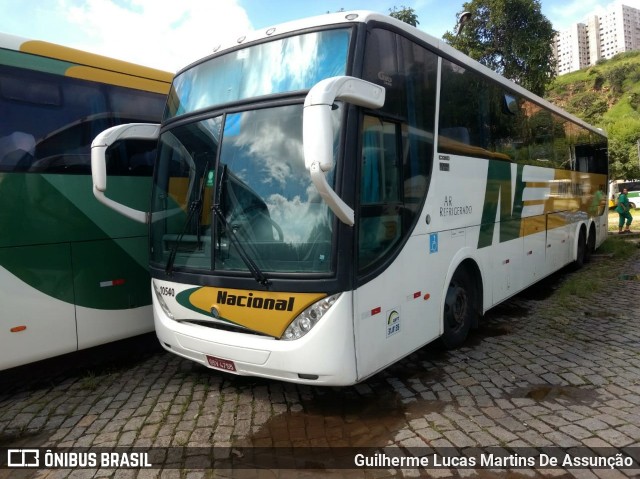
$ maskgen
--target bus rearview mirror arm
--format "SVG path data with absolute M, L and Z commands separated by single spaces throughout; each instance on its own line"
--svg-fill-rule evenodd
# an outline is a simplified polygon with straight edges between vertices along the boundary
M 303 143 L 305 166 L 310 173 L 311 179 L 322 198 L 338 218 L 344 223 L 350 226 L 354 225 L 354 212 L 335 192 L 326 180 L 325 173 L 334 168 L 333 147 L 333 128 L 331 118 L 331 112 L 335 101 L 339 100 L 359 106 L 374 109 L 382 107 L 385 100 L 385 91 L 384 87 L 354 77 L 344 76 L 339 76 L 322 80 L 312 87 L 305 99 L 303 118 Z
M 139 211 L 117 202 L 105 196 L 107 188 L 106 155 L 107 149 L 117 141 L 131 139 L 156 140 L 159 138 L 160 124 L 132 123 L 113 127 L 103 131 L 93 140 L 91 147 L 91 167 L 93 186 L 93 193 L 97 200 L 124 216 L 141 223 L 148 223 L 149 217 L 147 212 Z

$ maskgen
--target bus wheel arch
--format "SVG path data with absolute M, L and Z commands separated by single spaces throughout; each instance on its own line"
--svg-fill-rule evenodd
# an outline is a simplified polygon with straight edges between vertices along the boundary
M 440 345 L 446 349 L 455 349 L 463 344 L 471 328 L 477 328 L 482 309 L 482 300 L 483 294 L 481 273 L 475 261 L 466 258 L 456 269 L 452 276 L 444 295 L 442 318 L 443 323 L 442 334 L 439 340 Z

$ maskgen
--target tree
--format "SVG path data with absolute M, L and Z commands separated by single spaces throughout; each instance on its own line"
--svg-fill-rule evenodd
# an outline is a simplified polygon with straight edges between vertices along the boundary
M 471 0 L 463 4 L 463 12 L 469 12 L 471 16 L 458 36 L 455 32 L 446 32 L 443 38 L 449 44 L 500 74 L 539 95 L 543 95 L 547 86 L 555 76 L 555 64 L 552 53 L 552 44 L 555 33 L 549 20 L 542 14 L 540 0 Z
M 389 9 L 391 17 L 395 18 L 413 26 L 416 27 L 419 23 L 417 16 L 414 9 L 409 7 L 402 6 L 399 11 L 394 5 L 393 9 Z
M 631 179 L 640 177 L 639 155 L 638 146 L 638 132 L 640 132 L 640 119 L 629 116 L 626 116 L 615 121 L 610 122 L 605 126 L 609 137 L 609 155 L 610 177 L 616 179 Z

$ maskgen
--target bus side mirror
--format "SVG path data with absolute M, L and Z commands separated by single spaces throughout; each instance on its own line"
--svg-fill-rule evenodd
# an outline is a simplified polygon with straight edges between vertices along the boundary
M 513 115 L 517 115 L 519 112 L 519 106 L 517 98 L 515 96 L 508 94 L 504 94 L 504 103 L 503 108 L 505 113 Z
M 160 124 L 133 123 L 116 126 L 103 131 L 93 140 L 91 147 L 91 166 L 94 196 L 97 200 L 126 217 L 139 222 L 144 223 L 148 223 L 148 214 L 121 204 L 105 196 L 107 188 L 106 153 L 109 147 L 118 141 L 132 139 L 153 140 L 159 139 Z
M 368 108 L 375 109 L 382 107 L 385 100 L 385 91 L 384 87 L 354 77 L 344 76 L 339 76 L 322 80 L 312 87 L 305 100 L 303 118 L 303 144 L 305 164 L 310 173 L 311 178 L 319 193 L 337 217 L 346 224 L 352 226 L 354 222 L 354 212 L 335 192 L 327 183 L 325 173 L 334 168 L 333 147 L 333 128 L 331 118 L 331 111 L 335 101 L 339 100 Z

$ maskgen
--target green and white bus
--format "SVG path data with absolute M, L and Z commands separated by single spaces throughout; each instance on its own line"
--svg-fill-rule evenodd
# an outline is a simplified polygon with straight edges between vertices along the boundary
M 5 369 L 153 330 L 148 268 L 148 232 L 145 226 L 127 219 L 96 202 L 90 191 L 90 144 L 96 134 L 108 127 L 134 121 L 160 121 L 173 75 L 152 69 L 48 43 L 0 34 L 0 254 L 0 369 Z M 130 142 L 120 156 L 107 166 L 120 199 L 142 206 L 148 204 L 156 144 Z
M 314 385 L 346 385 L 358 383 L 435 339 L 450 349 L 460 345 L 485 311 L 571 262 L 583 263 L 607 236 L 607 138 L 602 132 L 528 92 L 425 33 L 388 16 L 362 11 L 330 14 L 261 30 L 217 47 L 214 54 L 183 69 L 175 76 L 161 125 L 127 125 L 106 131 L 93 142 L 92 161 L 95 196 L 133 218 L 150 223 L 150 257 L 155 325 L 158 338 L 166 350 L 218 370 Z M 120 207 L 108 197 L 112 187 L 103 163 L 112 143 L 127 138 L 159 139 L 150 214 Z
M 630 207 L 634 209 L 640 207 L 640 180 L 616 180 L 610 182 L 610 189 L 611 201 L 610 206 L 615 206 L 617 199 L 620 194 L 625 188 L 628 191 L 627 196 L 629 200 Z

